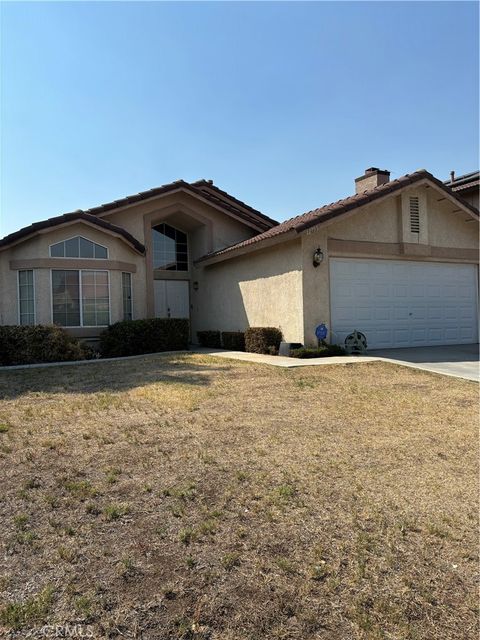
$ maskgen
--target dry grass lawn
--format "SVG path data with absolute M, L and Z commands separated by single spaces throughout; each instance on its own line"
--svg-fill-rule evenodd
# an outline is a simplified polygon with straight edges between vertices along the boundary
M 4 547 L 0 561 L 0 635 L 21 639 L 44 624 L 66 624 L 101 638 L 257 640 L 269 639 L 409 639 L 456 640 L 477 638 L 477 523 L 478 419 L 476 384 L 382 363 L 284 369 L 192 355 L 158 356 L 128 361 L 0 373 L 0 439 L 1 483 L 0 522 Z

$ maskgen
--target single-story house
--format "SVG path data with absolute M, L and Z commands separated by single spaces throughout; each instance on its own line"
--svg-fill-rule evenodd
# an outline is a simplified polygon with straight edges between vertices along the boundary
M 243 330 L 250 326 L 277 326 L 289 342 L 316 344 L 315 329 L 321 322 L 327 325 L 331 342 L 341 343 L 354 328 L 366 334 L 369 348 L 379 348 L 471 343 L 478 341 L 478 276 L 479 254 L 478 223 L 478 173 L 442 182 L 424 169 L 390 181 L 390 172 L 371 167 L 355 181 L 355 194 L 279 223 L 205 180 L 190 183 L 181 180 L 86 210 L 79 210 L 35 223 L 0 239 L 0 324 L 59 324 L 75 335 L 92 341 L 106 325 L 120 320 L 153 317 L 189 317 L 193 343 L 198 330 Z

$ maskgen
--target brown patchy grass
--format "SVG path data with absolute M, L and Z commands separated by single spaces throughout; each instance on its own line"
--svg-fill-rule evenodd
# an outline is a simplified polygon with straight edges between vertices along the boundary
M 0 561 L 0 628 L 11 637 L 23 638 L 30 629 L 48 623 L 85 625 L 98 638 L 130 637 L 159 640 L 206 638 L 226 640 L 295 639 L 468 639 L 478 637 L 475 582 L 477 565 L 477 389 L 476 384 L 382 363 L 361 364 L 287 370 L 195 355 L 155 357 L 112 363 L 0 373 L 0 458 L 2 470 L 0 520 L 4 548 Z

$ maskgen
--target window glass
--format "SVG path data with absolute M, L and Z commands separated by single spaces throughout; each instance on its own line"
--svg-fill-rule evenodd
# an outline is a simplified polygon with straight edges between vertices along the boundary
M 108 252 L 107 248 L 80 236 L 79 236 L 54 244 L 50 246 L 50 257 L 85 258 L 108 259 Z
M 75 237 L 65 241 L 65 257 L 79 257 L 79 237 Z
M 50 246 L 50 253 L 51 257 L 63 257 L 65 256 L 64 249 L 64 242 L 60 242 Z
M 107 250 L 107 248 L 101 245 L 95 243 L 94 246 L 94 257 L 98 259 L 107 259 L 108 255 Z
M 123 320 L 132 320 L 132 302 L 131 279 L 131 274 L 126 272 L 125 271 L 122 275 L 123 307 Z
M 185 233 L 166 224 L 160 224 L 152 229 L 153 243 L 153 257 L 154 269 L 178 271 L 188 271 L 188 245 L 187 236 Z
M 109 283 L 107 271 L 73 270 L 52 270 L 53 323 L 63 326 L 104 326 L 109 324 Z
M 94 258 L 94 243 L 82 237 L 79 238 L 80 248 L 80 257 L 85 258 Z
M 33 270 L 22 270 L 18 272 L 18 281 L 19 319 L 20 325 L 33 325 L 35 322 L 34 281 L 33 283 Z
M 79 271 L 56 270 L 52 270 L 52 288 L 53 322 L 61 326 L 81 326 L 80 315 Z

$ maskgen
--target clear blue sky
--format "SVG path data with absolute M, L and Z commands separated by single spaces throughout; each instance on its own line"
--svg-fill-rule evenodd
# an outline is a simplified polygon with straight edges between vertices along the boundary
M 392 170 L 392 178 L 423 167 L 445 180 L 452 168 L 459 174 L 478 167 L 478 4 L 471 2 L 172 3 L 11 3 L 2 4 L 2 97 L 1 236 L 34 221 L 108 201 L 177 179 L 212 178 L 217 185 L 280 220 L 352 193 L 354 178 L 371 165 Z

